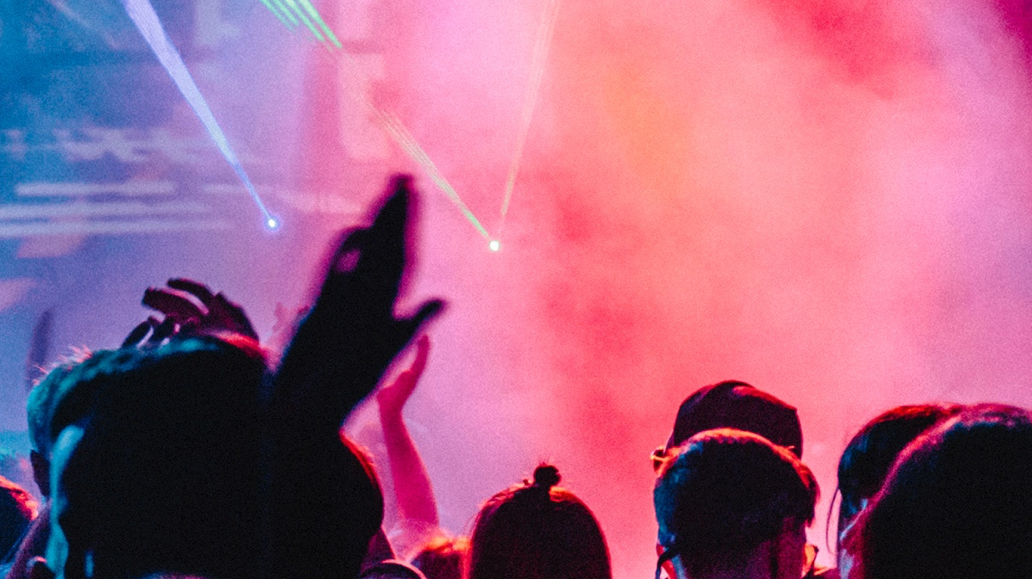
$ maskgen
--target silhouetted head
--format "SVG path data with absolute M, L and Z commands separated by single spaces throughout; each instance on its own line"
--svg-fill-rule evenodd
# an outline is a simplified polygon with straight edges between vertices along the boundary
M 73 373 L 80 375 L 85 371 L 85 367 L 79 368 L 93 356 L 88 352 L 82 352 L 68 359 L 49 370 L 38 383 L 33 386 L 28 395 L 26 406 L 28 426 L 28 434 L 32 450 L 46 457 L 50 457 L 52 442 L 52 435 L 50 431 L 50 419 L 53 409 L 68 392 L 83 380 L 74 377 Z M 97 364 L 96 358 L 91 364 Z
M 63 428 L 74 422 L 87 412 L 92 398 L 92 390 L 98 382 L 91 379 L 92 374 L 101 371 L 117 354 L 117 350 L 102 350 L 94 352 L 81 351 L 51 369 L 29 392 L 26 406 L 29 436 L 31 447 L 30 458 L 35 482 L 44 496 L 50 496 L 50 462 L 54 440 Z M 63 418 L 56 424 L 52 419 L 58 406 L 64 406 Z
M 857 566 L 850 576 L 868 579 L 968 579 L 974 577 L 1009 579 L 1026 578 L 1032 568 L 1032 415 L 1022 408 L 989 404 L 970 407 L 917 438 L 900 455 L 882 488 L 860 514 L 844 541 Z
M 841 535 L 866 504 L 880 489 L 899 453 L 918 436 L 936 424 L 960 411 L 962 407 L 958 405 L 933 404 L 897 406 L 879 415 L 867 423 L 852 438 L 842 454 L 838 467 L 838 487 L 842 497 L 839 509 L 838 531 Z
M 755 433 L 791 451 L 798 457 L 802 457 L 803 443 L 801 425 L 795 408 L 779 399 L 744 382 L 736 381 L 726 381 L 701 388 L 684 400 L 679 408 L 672 432 L 664 449 L 658 449 L 653 456 L 656 469 L 664 455 L 698 433 L 712 429 L 729 428 Z
M 704 577 L 719 570 L 738 572 L 741 576 L 760 557 L 772 577 L 797 579 L 804 563 L 805 527 L 812 521 L 819 488 L 812 473 L 793 453 L 753 433 L 731 429 L 719 429 L 702 432 L 692 437 L 667 457 L 661 466 L 654 493 L 654 503 L 659 530 L 658 543 L 666 550 L 659 561 L 673 560 L 691 577 Z
M 176 339 L 164 345 L 142 349 L 126 348 L 111 353 L 85 371 L 68 376 L 79 379 L 72 396 L 65 396 L 53 411 L 54 424 L 69 424 L 57 436 L 53 452 L 53 533 L 47 559 L 68 577 L 83 577 L 90 566 L 94 577 L 137 577 L 161 571 L 231 578 L 257 576 L 259 544 L 259 483 L 262 427 L 259 394 L 267 369 L 258 349 L 211 338 Z
M 383 493 L 371 458 L 366 450 L 346 436 L 341 435 L 337 455 L 317 472 L 308 473 L 309 479 L 320 478 L 308 482 L 306 491 L 311 497 L 322 496 L 325 500 L 314 513 L 312 508 L 298 508 L 299 520 L 304 528 L 297 533 L 319 554 L 309 559 L 311 566 L 301 567 L 306 577 L 350 577 L 358 573 L 364 563 L 368 563 L 373 550 L 393 558 L 393 551 L 381 528 L 384 510 Z
M 433 538 L 427 542 L 412 561 L 413 565 L 420 569 L 427 579 L 463 579 L 469 550 L 469 540 L 463 536 L 455 538 L 441 535 Z
M 610 579 L 611 571 L 607 546 L 602 532 L 591 510 L 571 492 L 555 486 L 561 481 L 558 470 L 552 465 L 543 465 L 534 470 L 534 479 L 496 494 L 485 503 L 477 516 L 470 539 L 470 556 L 469 579 Z

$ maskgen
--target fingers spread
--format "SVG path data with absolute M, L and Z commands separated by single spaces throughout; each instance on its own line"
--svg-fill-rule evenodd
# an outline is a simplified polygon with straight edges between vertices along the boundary
M 149 342 L 157 344 L 170 337 L 177 331 L 177 325 L 171 318 L 167 317 L 162 322 L 154 327 L 153 332 L 149 340 Z
M 210 306 L 214 296 L 211 290 L 205 285 L 196 281 L 184 278 L 173 278 L 168 280 L 167 285 L 171 288 L 185 292 L 194 295 L 204 306 Z
M 171 318 L 180 323 L 201 318 L 206 314 L 205 310 L 191 299 L 191 294 L 176 289 L 154 288 L 148 288 L 145 292 L 142 302 L 145 306 L 163 313 L 167 318 Z
M 146 337 L 151 331 L 153 327 L 153 318 L 149 318 L 149 319 L 139 324 L 130 332 L 121 345 L 123 347 L 138 346 Z
M 406 319 L 399 319 L 396 323 L 392 338 L 399 351 L 407 345 L 416 334 L 418 334 L 421 328 L 442 312 L 445 306 L 445 302 L 439 299 L 433 299 L 423 303 L 415 315 Z
M 226 329 L 247 336 L 258 341 L 258 336 L 242 307 L 228 300 L 221 292 L 211 299 L 209 313 L 206 324 L 214 329 Z

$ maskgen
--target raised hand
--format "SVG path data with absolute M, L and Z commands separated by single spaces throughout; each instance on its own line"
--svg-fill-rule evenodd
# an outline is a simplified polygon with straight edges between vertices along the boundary
M 393 488 L 401 525 L 417 534 L 438 529 L 439 517 L 434 493 L 428 473 L 415 444 L 402 417 L 402 410 L 418 383 L 427 362 L 430 344 L 428 336 L 424 335 L 417 340 L 416 356 L 410 367 L 400 373 L 392 383 L 382 388 L 377 394 L 377 399 L 391 476 L 394 483 Z
M 352 408 L 374 390 L 392 360 L 443 307 L 441 300 L 426 301 L 410 316 L 395 314 L 395 304 L 403 286 L 407 257 L 410 193 L 409 178 L 395 178 L 385 200 L 369 226 L 346 232 L 335 247 L 316 301 L 292 340 L 277 372 L 269 401 L 270 453 L 270 547 L 262 565 L 271 577 L 302 577 L 323 578 L 357 576 L 375 527 L 365 533 L 367 522 L 382 523 L 382 502 L 362 501 L 362 490 L 376 487 L 355 454 L 339 437 L 339 427 Z M 382 501 L 378 488 L 370 491 Z
M 416 355 L 410 367 L 399 373 L 397 377 L 389 384 L 381 388 L 377 393 L 376 398 L 382 414 L 395 414 L 400 415 L 404 406 L 416 387 L 426 365 L 430 346 L 428 335 L 423 335 L 416 341 Z
M 135 328 L 123 342 L 123 346 L 159 343 L 172 335 L 211 336 L 221 334 L 235 334 L 242 335 L 257 341 L 258 337 L 250 321 L 241 307 L 227 299 L 222 293 L 215 294 L 204 284 L 184 278 L 169 279 L 166 288 L 147 288 L 142 299 L 142 304 L 162 314 L 164 319 L 160 320 L 152 316 Z
M 443 309 L 443 301 L 435 299 L 422 303 L 412 316 L 395 315 L 395 305 L 403 286 L 408 255 L 408 231 L 410 219 L 411 186 L 409 177 L 394 177 L 385 201 L 375 215 L 370 226 L 344 232 L 333 254 L 318 296 L 310 312 L 299 328 L 285 354 L 276 379 L 275 397 L 288 405 L 297 404 L 333 423 L 335 430 L 354 406 L 373 391 L 393 359 L 408 344 L 419 329 Z
M 287 347 L 299 326 L 309 311 L 310 307 L 294 308 L 287 307 L 278 301 L 273 311 L 275 320 L 268 339 L 264 344 L 279 356 Z

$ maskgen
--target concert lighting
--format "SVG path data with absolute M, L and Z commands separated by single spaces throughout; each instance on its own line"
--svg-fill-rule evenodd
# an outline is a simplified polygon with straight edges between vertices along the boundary
M 532 59 L 531 74 L 525 95 L 517 143 L 505 186 L 499 231 L 503 228 L 513 192 L 544 73 L 548 50 L 551 44 L 559 9 L 559 0 L 549 0 L 546 6 L 545 15 L 539 28 Z M 491 251 L 498 251 L 500 245 L 490 234 L 457 192 L 440 172 L 424 150 L 395 115 L 376 106 L 363 96 L 358 104 L 366 109 L 381 128 L 411 159 L 423 168 L 427 175 L 458 208 L 463 215 L 489 243 Z M 303 23 L 315 40 L 324 46 L 337 63 L 347 65 L 354 74 L 359 74 L 359 68 L 351 57 L 343 48 L 337 37 L 310 0 L 261 0 L 268 10 L 272 13 L 291 30 L 299 29 L 299 23 Z
M 545 70 L 547 54 L 551 43 L 559 8 L 558 0 L 549 0 L 545 11 L 545 15 L 539 27 L 532 60 L 530 81 L 527 86 L 521 120 L 521 124 L 516 146 L 505 186 L 505 192 L 501 209 L 502 227 L 506 217 L 522 159 L 524 149 Z
M 131 19 L 158 59 L 160 63 L 167 71 L 181 93 L 193 109 L 209 134 L 250 195 L 263 216 L 267 226 L 270 222 L 279 225 L 278 221 L 268 212 L 257 191 L 230 145 L 181 57 L 165 31 L 151 3 L 147 0 L 123 0 L 123 5 Z

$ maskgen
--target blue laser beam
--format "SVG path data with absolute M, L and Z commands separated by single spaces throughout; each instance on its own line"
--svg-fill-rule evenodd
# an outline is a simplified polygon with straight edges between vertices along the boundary
M 277 229 L 281 224 L 280 220 L 271 215 L 233 150 L 181 57 L 165 31 L 154 9 L 149 0 L 122 0 L 123 5 L 131 19 L 175 84 L 194 111 L 224 157 L 246 189 L 262 214 L 266 227 L 272 230 Z

